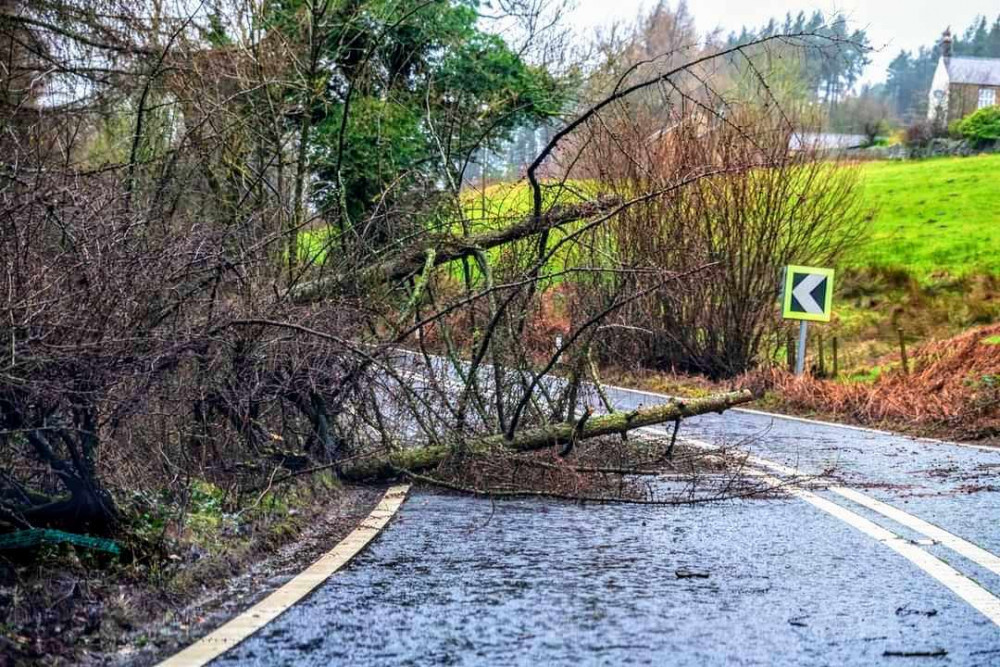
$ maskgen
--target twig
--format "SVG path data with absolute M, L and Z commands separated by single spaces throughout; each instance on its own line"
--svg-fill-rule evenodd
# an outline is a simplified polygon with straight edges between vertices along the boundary
M 432 477 L 399 469 L 399 474 L 416 481 L 458 492 L 479 497 L 504 498 L 545 498 L 583 503 L 647 505 L 654 506 L 674 506 L 704 504 L 729 500 L 755 497 L 791 485 L 797 485 L 801 480 L 796 479 L 779 485 L 758 487 L 746 492 L 725 495 L 721 494 L 700 498 L 672 499 L 634 498 L 603 496 L 591 496 L 534 490 L 493 491 L 464 486 Z

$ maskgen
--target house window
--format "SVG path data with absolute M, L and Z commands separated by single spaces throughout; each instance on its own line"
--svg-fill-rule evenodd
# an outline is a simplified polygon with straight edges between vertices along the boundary
M 980 88 L 979 92 L 978 105 L 979 109 L 996 105 L 996 90 L 992 88 Z

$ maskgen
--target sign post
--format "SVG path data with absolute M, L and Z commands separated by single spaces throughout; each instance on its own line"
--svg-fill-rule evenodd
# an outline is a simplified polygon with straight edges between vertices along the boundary
M 804 366 L 807 346 L 808 324 L 808 320 L 801 320 L 800 323 L 795 372 L 796 375 L 802 375 L 804 371 Z
M 782 295 L 782 315 L 784 319 L 800 320 L 800 328 L 796 364 L 796 375 L 801 375 L 804 371 L 809 321 L 822 322 L 829 322 L 832 315 L 832 303 L 834 271 L 830 269 L 798 266 L 788 266 L 785 271 Z

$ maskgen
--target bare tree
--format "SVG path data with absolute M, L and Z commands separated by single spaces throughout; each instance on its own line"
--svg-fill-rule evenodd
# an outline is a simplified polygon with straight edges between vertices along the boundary
M 531 208 L 493 219 L 469 219 L 458 179 L 469 156 L 489 141 L 489 131 L 470 137 L 457 110 L 422 118 L 435 150 L 392 177 L 360 216 L 346 211 L 344 184 L 332 180 L 332 199 L 308 198 L 316 174 L 310 151 L 315 105 L 324 86 L 343 85 L 340 132 L 332 153 L 338 165 L 345 127 L 354 120 L 351 68 L 364 68 L 395 32 L 419 24 L 428 2 L 385 17 L 360 0 L 345 7 L 307 2 L 307 13 L 274 17 L 265 3 L 234 0 L 217 13 L 197 4 L 53 2 L 5 4 L 0 33 L 10 46 L 6 71 L 32 71 L 42 83 L 37 91 L 11 84 L 0 186 L 0 249 L 6 286 L 0 301 L 0 463 L 0 523 L 116 529 L 120 489 L 205 477 L 241 496 L 284 469 L 292 473 L 328 466 L 350 479 L 384 478 L 502 449 L 521 452 L 551 445 L 568 455 L 580 440 L 727 408 L 752 398 L 746 392 L 624 414 L 602 399 L 600 417 L 586 403 L 601 393 L 589 351 L 606 325 L 663 295 L 697 304 L 723 262 L 709 246 L 654 266 L 640 253 L 607 259 L 609 234 L 625 236 L 639 210 L 654 205 L 678 212 L 701 206 L 705 228 L 701 241 L 741 228 L 734 212 L 755 196 L 755 178 L 787 163 L 734 141 L 699 141 L 676 148 L 686 156 L 685 168 L 631 182 L 615 174 L 603 196 L 550 197 L 574 189 L 572 181 L 542 178 L 553 162 L 571 160 L 635 96 L 697 80 L 707 64 L 737 52 L 705 53 L 622 85 L 576 113 L 540 152 L 529 172 Z M 599 299 L 583 299 L 562 342 L 540 353 L 532 319 L 554 284 L 600 284 Z M 744 184 L 720 203 L 711 194 L 731 176 Z M 389 56 L 407 73 L 411 56 L 402 39 Z M 730 116 L 734 136 L 749 133 L 757 119 Z M 302 238 L 316 232 L 323 246 L 303 251 Z M 708 228 L 717 207 L 731 226 Z M 378 28 L 358 32 L 360 18 L 382 20 Z M 637 144 L 619 156 L 643 164 Z M 430 81 L 424 98 L 450 94 Z M 568 362 L 572 371 L 565 381 L 552 375 Z M 800 192 L 808 202 L 818 174 Z
M 758 113 L 733 110 L 720 118 L 695 114 L 662 133 L 642 132 L 634 121 L 597 128 L 589 145 L 589 164 L 603 182 L 620 191 L 648 190 L 691 169 L 690 165 L 713 166 L 706 178 L 681 192 L 633 207 L 606 227 L 597 247 L 615 247 L 619 261 L 628 266 L 652 271 L 717 262 L 713 280 L 701 280 L 682 291 L 661 290 L 607 321 L 599 348 L 605 360 L 621 364 L 702 374 L 715 378 L 733 377 L 766 360 L 786 341 L 776 307 L 781 268 L 794 263 L 833 266 L 864 233 L 870 213 L 862 208 L 856 172 L 853 168 L 823 159 L 809 150 L 790 151 L 791 130 L 781 120 Z M 619 289 L 615 281 L 591 280 L 577 292 L 584 303 L 602 303 Z M 649 274 L 633 273 L 620 280 L 645 284 Z

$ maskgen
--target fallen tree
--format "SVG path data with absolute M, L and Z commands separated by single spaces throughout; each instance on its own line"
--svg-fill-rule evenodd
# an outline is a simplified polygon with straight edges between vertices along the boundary
M 655 92 L 669 112 L 655 119 L 666 130 L 685 118 L 731 126 L 741 118 L 726 110 L 728 78 L 703 79 L 707 62 L 739 56 L 747 60 L 746 80 L 760 78 L 745 48 L 765 49 L 777 36 L 727 51 L 704 50 L 663 68 L 652 62 L 615 74 L 619 81 L 585 109 L 550 107 L 550 114 L 573 115 L 537 153 L 527 174 L 532 206 L 486 206 L 470 212 L 465 165 L 503 137 L 488 132 L 468 146 L 468 122 L 441 123 L 429 110 L 426 121 L 397 123 L 440 157 L 409 149 L 420 168 L 395 166 L 379 178 L 386 188 L 361 209 L 329 195 L 348 192 L 347 169 L 314 169 L 322 155 L 339 164 L 352 135 L 403 99 L 369 106 L 348 91 L 339 106 L 322 97 L 340 86 L 315 86 L 318 68 L 333 78 L 358 74 L 356 92 L 373 82 L 379 52 L 396 53 L 395 29 L 373 37 L 370 67 L 349 68 L 324 46 L 341 42 L 319 35 L 341 23 L 306 12 L 303 34 L 291 29 L 300 21 L 266 21 L 266 41 L 256 31 L 224 48 L 203 38 L 220 26 L 201 25 L 200 12 L 168 21 L 113 19 L 122 0 L 107 0 L 104 12 L 89 12 L 92 2 L 62 2 L 0 20 L 0 40 L 8 44 L 7 69 L 37 74 L 7 107 L 31 113 L 9 113 L 0 205 L 0 253 L 9 285 L 0 298 L 0 530 L 49 526 L 115 534 L 162 496 L 133 490 L 167 490 L 179 525 L 198 484 L 213 484 L 234 512 L 249 489 L 268 488 L 281 473 L 336 468 L 346 480 L 375 480 L 432 468 L 452 455 L 562 448 L 567 456 L 574 442 L 724 409 L 751 400 L 750 394 L 733 394 L 604 416 L 590 414 L 579 388 L 600 382 L 591 363 L 625 306 L 655 297 L 663 314 L 710 277 L 699 272 L 721 264 L 717 253 L 693 253 L 685 233 L 663 240 L 687 257 L 676 267 L 627 256 L 607 225 L 641 203 L 682 200 L 685 189 L 771 166 L 758 149 L 774 129 L 745 122 L 732 133 L 748 147 L 737 162 L 721 162 L 707 131 L 684 140 L 705 143 L 696 160 L 674 158 L 667 178 L 651 178 L 633 187 L 585 187 L 575 166 L 598 132 L 611 132 L 621 161 L 640 165 L 651 133 L 629 119 L 632 96 Z M 80 106 L 52 106 L 53 70 L 76 79 Z M 410 27 L 449 3 L 403 3 L 408 9 L 390 20 Z M 459 99 L 453 80 L 424 80 L 428 99 Z M 314 108 L 338 109 L 340 129 L 312 127 Z M 86 57 L 123 74 L 95 80 Z M 313 254 L 316 267 L 299 261 L 299 230 Z M 415 370 L 394 351 L 402 346 L 426 364 Z M 644 137 L 633 150 L 618 137 L 635 129 Z M 587 302 L 579 285 L 607 287 Z M 515 110 L 502 86 L 501 116 Z M 673 130 L 656 136 L 669 145 L 682 135 Z M 391 133 L 375 152 L 401 143 Z M 125 109 L 124 118 L 109 118 L 106 109 Z M 122 80 L 146 81 L 140 93 Z M 323 237 L 340 248 L 315 248 Z M 564 370 L 567 383 L 546 381 Z M 688 297 L 695 309 L 710 302 Z
M 351 481 L 366 481 L 392 479 L 405 472 L 418 473 L 435 467 L 457 452 L 467 455 L 485 455 L 499 446 L 522 452 L 532 451 L 602 436 L 620 434 L 636 429 L 679 420 L 708 413 L 720 413 L 729 408 L 752 401 L 755 397 L 750 391 L 745 390 L 689 400 L 673 400 L 665 404 L 626 412 L 621 411 L 590 418 L 588 412 L 576 423 L 565 422 L 526 429 L 517 433 L 512 440 L 500 435 L 486 436 L 454 444 L 437 444 L 401 449 L 384 456 L 361 460 L 342 466 L 339 471 L 341 478 Z
M 396 283 L 419 274 L 426 265 L 428 256 L 432 251 L 431 262 L 432 268 L 454 261 L 473 257 L 494 248 L 532 237 L 562 225 L 609 213 L 624 206 L 623 198 L 615 196 L 603 196 L 593 201 L 557 206 L 542 214 L 526 216 L 522 221 L 500 230 L 463 237 L 445 234 L 425 239 L 396 256 L 363 270 L 359 275 L 352 275 L 351 279 L 363 283 Z M 291 289 L 290 296 L 294 302 L 305 303 L 322 299 L 332 287 L 341 283 L 345 277 L 341 275 L 333 275 L 299 284 Z

